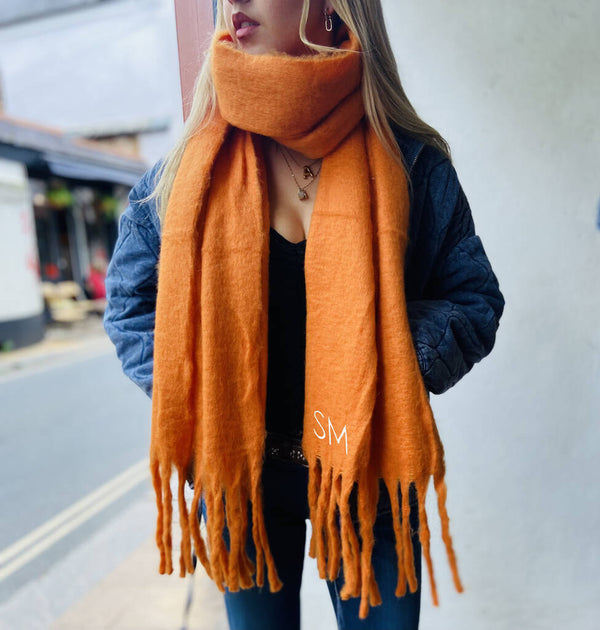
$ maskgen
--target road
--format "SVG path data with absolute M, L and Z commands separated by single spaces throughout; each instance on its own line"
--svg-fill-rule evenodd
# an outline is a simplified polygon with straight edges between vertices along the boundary
M 124 624 L 115 627 L 148 627 L 148 619 L 170 619 L 164 627 L 179 627 L 189 582 L 158 580 L 158 552 L 149 544 L 154 534 L 156 508 L 147 466 L 150 432 L 151 401 L 123 375 L 111 345 L 91 356 L 70 355 L 9 373 L 0 371 L 0 501 L 3 509 L 0 524 L 0 630 L 47 630 L 63 619 L 67 627 L 105 627 L 108 619 L 118 618 Z M 336 627 L 326 585 L 318 578 L 315 560 L 306 557 L 301 599 L 303 628 Z M 196 627 L 225 627 L 223 601 L 211 582 L 194 592 Z M 154 593 L 155 602 L 139 601 L 139 593 Z M 123 587 L 130 601 L 114 595 L 114 588 Z M 69 625 L 74 616 L 80 625 Z M 117 489 L 126 488 L 120 497 Z
M 0 521 L 0 605 L 9 603 L 14 596 L 33 584 L 37 585 L 75 550 L 79 549 L 84 562 L 96 563 L 97 559 L 86 554 L 88 542 L 133 507 L 143 494 L 147 506 L 150 489 L 147 464 L 150 430 L 150 400 L 123 375 L 113 350 L 108 345 L 93 356 L 74 355 L 39 369 L 29 369 L 0 378 L 0 461 L 2 517 Z M 126 533 L 127 541 L 119 540 L 120 556 L 133 549 L 152 532 L 153 523 L 149 522 Z M 52 594 L 38 592 L 36 596 L 51 598 Z M 53 588 L 61 589 L 55 578 Z M 84 573 L 80 564 L 79 577 Z

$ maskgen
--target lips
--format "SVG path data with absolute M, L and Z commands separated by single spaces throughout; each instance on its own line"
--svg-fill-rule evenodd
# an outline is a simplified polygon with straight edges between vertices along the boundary
M 244 37 L 252 32 L 260 24 L 242 12 L 238 12 L 232 15 L 232 23 L 234 28 L 236 32 L 236 36 L 238 39 Z

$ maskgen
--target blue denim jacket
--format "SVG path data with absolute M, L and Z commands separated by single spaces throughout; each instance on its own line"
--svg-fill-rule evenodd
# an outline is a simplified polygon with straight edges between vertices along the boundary
M 471 210 L 451 162 L 436 149 L 400 132 L 397 138 L 409 169 L 412 184 L 408 245 L 406 255 L 405 278 L 408 315 L 414 344 L 426 389 L 435 394 L 443 393 L 459 381 L 472 367 L 492 350 L 504 304 L 504 299 L 479 237 L 475 233 Z M 125 374 L 148 394 L 152 396 L 153 348 L 157 278 L 157 265 L 160 247 L 160 225 L 154 201 L 140 201 L 151 192 L 159 162 L 142 177 L 129 193 L 129 204 L 120 218 L 118 238 L 106 277 L 107 305 L 104 317 L 105 330 L 114 344 Z

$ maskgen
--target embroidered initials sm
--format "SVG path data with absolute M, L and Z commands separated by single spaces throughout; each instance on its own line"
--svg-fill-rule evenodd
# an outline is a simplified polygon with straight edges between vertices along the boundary
M 321 435 L 314 427 L 313 430 L 317 438 L 322 440 L 329 436 L 329 445 L 332 445 L 331 435 L 332 437 L 332 431 L 338 445 L 344 437 L 345 441 L 345 451 L 348 455 L 348 443 L 347 428 L 345 424 L 338 438 L 337 434 L 329 416 L 327 416 L 328 424 L 328 430 L 327 432 L 317 416 L 318 413 L 323 421 L 325 416 L 320 410 L 315 410 L 313 416 L 322 433 Z

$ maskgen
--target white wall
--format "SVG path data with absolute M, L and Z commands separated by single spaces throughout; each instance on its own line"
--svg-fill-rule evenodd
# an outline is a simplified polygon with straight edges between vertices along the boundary
M 152 163 L 170 147 L 182 126 L 182 115 L 173 0 L 124 0 L 120 2 L 101 3 L 88 8 L 0 28 L 0 72 L 5 114 L 67 129 L 96 126 L 115 126 L 153 119 L 171 119 L 171 127 L 167 133 L 150 134 L 141 140 L 142 157 Z
M 432 399 L 446 451 L 451 527 L 466 592 L 454 593 L 443 549 L 438 543 L 433 551 L 442 607 L 433 609 L 427 585 L 423 586 L 423 630 L 597 629 L 600 616 L 600 503 L 597 461 L 600 432 L 600 232 L 595 225 L 600 189 L 600 4 L 596 0 L 565 2 L 554 0 L 516 0 L 501 2 L 425 0 L 402 2 L 384 0 L 386 17 L 405 88 L 420 115 L 442 133 L 452 146 L 455 165 L 472 207 L 475 223 L 507 300 L 494 351 L 452 390 Z M 434 502 L 430 502 L 432 521 L 437 522 Z
M 4 270 L 0 275 L 0 322 L 8 322 L 28 318 L 40 314 L 43 310 L 43 305 L 39 274 L 39 265 L 34 215 L 25 167 L 20 163 L 0 158 L 0 269 Z

